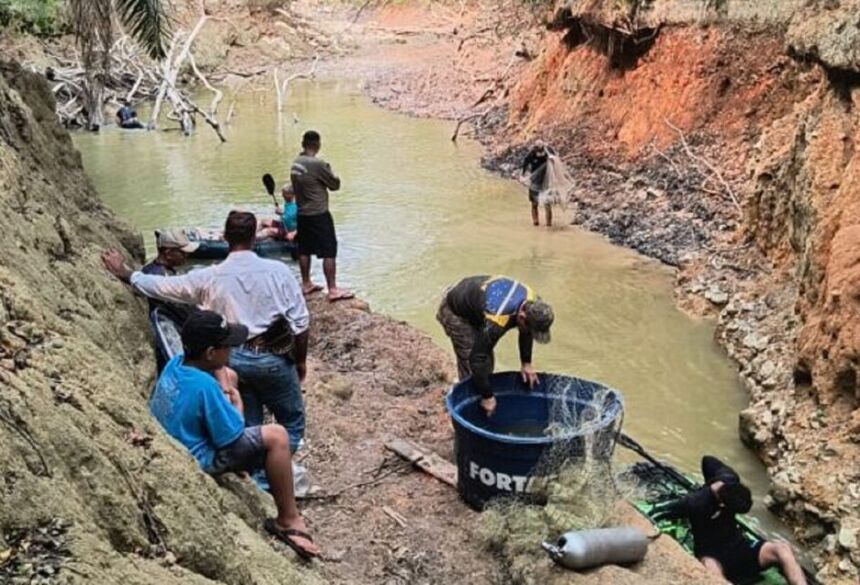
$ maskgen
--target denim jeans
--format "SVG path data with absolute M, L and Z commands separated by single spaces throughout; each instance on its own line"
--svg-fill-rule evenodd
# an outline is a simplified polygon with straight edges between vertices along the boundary
M 259 353 L 242 348 L 234 348 L 231 353 L 229 366 L 237 372 L 239 380 L 239 389 L 244 405 L 245 426 L 254 426 L 261 425 L 263 421 L 263 405 L 271 412 L 277 422 L 285 427 L 288 432 L 291 452 L 296 452 L 304 435 L 305 425 L 304 405 L 297 371 L 293 362 L 288 358 L 268 353 Z

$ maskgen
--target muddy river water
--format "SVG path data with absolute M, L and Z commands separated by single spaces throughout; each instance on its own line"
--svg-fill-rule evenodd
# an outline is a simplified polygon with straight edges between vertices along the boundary
M 295 84 L 282 115 L 277 116 L 271 93 L 246 93 L 240 100 L 223 146 L 205 125 L 191 139 L 174 132 L 140 132 L 106 129 L 99 134 L 75 136 L 87 171 L 107 204 L 144 233 L 151 253 L 153 248 L 152 229 L 167 226 L 218 226 L 235 205 L 270 214 L 272 206 L 259 179 L 267 171 L 283 182 L 303 132 L 311 127 L 323 133 L 323 155 L 343 179 L 343 188 L 331 198 L 341 244 L 340 279 L 379 311 L 410 322 L 444 345 L 446 340 L 434 317 L 442 289 L 463 276 L 475 274 L 507 274 L 531 284 L 556 310 L 552 344 L 535 348 L 537 367 L 599 380 L 622 390 L 626 403 L 625 430 L 654 453 L 693 473 L 704 451 L 726 459 L 748 481 L 760 503 L 768 485 L 764 469 L 738 438 L 736 417 L 747 401 L 733 366 L 713 340 L 713 325 L 688 318 L 674 307 L 671 272 L 657 263 L 607 243 L 603 238 L 570 227 L 550 230 L 531 227 L 524 187 L 493 176 L 480 168 L 481 147 L 465 140 L 452 144 L 450 122 L 412 119 L 375 108 L 362 94 L 358 83 Z M 501 342 L 497 358 L 502 367 L 517 368 L 515 334 Z M 755 514 L 768 528 L 777 526 L 759 502 Z

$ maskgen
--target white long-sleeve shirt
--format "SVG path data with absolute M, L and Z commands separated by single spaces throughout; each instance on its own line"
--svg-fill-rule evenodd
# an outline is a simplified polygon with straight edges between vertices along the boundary
M 192 304 L 206 310 L 216 311 L 231 321 L 247 326 L 251 337 L 261 334 L 280 316 L 284 315 L 296 336 L 309 328 L 309 312 L 299 284 L 287 265 L 280 261 L 263 259 L 251 251 L 230 252 L 224 262 L 179 276 L 147 275 L 137 271 L 130 278 L 130 284 L 143 295 L 163 301 Z

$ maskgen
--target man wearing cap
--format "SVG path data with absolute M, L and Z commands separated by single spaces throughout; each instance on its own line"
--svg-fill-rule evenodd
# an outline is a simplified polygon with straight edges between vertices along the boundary
M 538 376 L 532 365 L 532 354 L 533 342 L 548 343 L 550 339 L 550 330 L 554 317 L 551 307 L 537 296 L 531 288 L 513 279 L 502 276 L 473 276 L 462 280 L 445 293 L 437 314 L 437 319 L 452 342 L 457 359 L 458 370 L 460 381 L 471 375 L 475 389 L 483 396 L 480 403 L 488 416 L 494 414 L 496 402 L 489 380 L 494 368 L 494 347 L 507 331 L 517 328 L 519 332 L 519 349 L 523 381 L 532 389 L 538 382 Z
M 230 321 L 237 322 L 248 328 L 251 338 L 231 354 L 230 365 L 238 374 L 240 390 L 245 407 L 245 418 L 250 427 L 261 424 L 265 405 L 278 422 L 287 428 L 292 450 L 297 450 L 304 434 L 305 418 L 300 382 L 305 377 L 309 319 L 309 313 L 300 286 L 285 262 L 260 258 L 253 250 L 257 224 L 255 216 L 249 212 L 231 211 L 226 221 L 224 236 L 230 247 L 230 252 L 225 260 L 218 264 L 179 276 L 157 276 L 134 272 L 125 266 L 122 255 L 114 249 L 103 254 L 103 261 L 110 272 L 148 297 L 170 302 L 188 303 L 226 316 Z
M 735 517 L 749 512 L 752 506 L 751 492 L 741 481 L 739 475 L 730 467 L 715 457 L 706 455 L 702 458 L 701 465 L 705 485 L 677 499 L 659 504 L 656 508 L 655 521 L 685 519 L 689 521 L 693 538 L 694 554 L 709 571 L 733 583 L 759 582 L 762 571 L 777 565 L 790 585 L 806 585 L 807 580 L 789 545 L 784 542 L 762 541 L 753 542 L 746 538 Z
M 529 186 L 528 196 L 531 206 L 531 213 L 534 226 L 539 226 L 539 196 L 544 184 L 550 154 L 555 154 L 554 150 L 541 140 L 537 140 L 524 159 L 521 171 L 522 179 Z M 546 223 L 547 227 L 552 227 L 552 205 L 546 204 L 545 209 Z
M 220 386 L 214 374 L 225 370 L 233 347 L 239 347 L 248 340 L 248 327 L 231 323 L 219 314 L 209 311 L 194 311 L 180 330 L 184 352 L 170 360 L 159 379 L 150 401 L 150 411 L 168 433 L 189 450 L 204 471 L 213 475 L 264 469 L 277 509 L 277 517 L 265 521 L 266 529 L 306 559 L 317 556 L 319 552 L 299 513 L 294 496 L 289 438 L 283 427 L 275 424 L 246 426 L 242 411 L 242 402 L 234 389 Z
M 176 269 L 186 262 L 187 254 L 193 253 L 199 247 L 199 243 L 191 243 L 181 230 L 165 230 L 158 232 L 156 239 L 157 256 L 150 262 L 141 268 L 141 272 L 148 275 L 173 276 L 177 274 Z M 185 312 L 181 310 L 176 311 L 176 307 L 169 308 L 167 303 L 151 298 L 148 301 L 151 321 L 155 309 L 168 307 L 169 312 L 176 315 L 180 325 L 184 320 Z M 161 373 L 169 358 L 157 343 L 155 347 L 157 372 Z

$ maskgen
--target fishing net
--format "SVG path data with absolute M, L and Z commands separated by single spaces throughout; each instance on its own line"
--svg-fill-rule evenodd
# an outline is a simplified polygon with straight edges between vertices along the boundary
M 548 423 L 542 433 L 553 440 L 531 474 L 533 490 L 526 499 L 501 498 L 491 502 L 482 515 L 479 534 L 486 547 L 505 558 L 510 580 L 514 583 L 533 581 L 535 570 L 546 557 L 538 545 L 545 540 L 553 540 L 567 531 L 603 527 L 611 524 L 618 513 L 617 501 L 639 496 L 640 488 L 635 475 L 614 473 L 611 460 L 616 438 L 623 421 L 623 405 L 619 394 L 614 390 L 591 382 L 564 376 L 552 376 L 540 388 L 548 394 Z
M 543 172 L 543 179 L 540 183 L 540 187 L 538 195 L 538 201 L 540 205 L 548 205 L 567 209 L 570 195 L 574 187 L 574 182 L 565 164 L 557 154 L 550 153 L 548 159 L 543 168 L 535 172 Z

